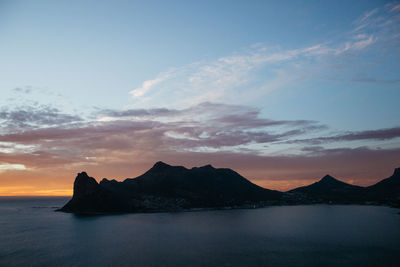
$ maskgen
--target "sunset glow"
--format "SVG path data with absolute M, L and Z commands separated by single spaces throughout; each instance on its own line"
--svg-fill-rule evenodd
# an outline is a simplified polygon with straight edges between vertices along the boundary
M 189 168 L 210 164 L 219 168 L 231 168 L 258 185 L 284 191 L 314 182 L 328 173 L 352 184 L 366 186 L 390 176 L 395 168 L 400 166 L 400 31 L 400 4 L 396 2 L 367 1 L 354 3 L 340 2 L 285 2 L 254 1 L 252 5 L 237 1 L 166 1 L 153 6 L 143 2 L 128 1 L 119 5 L 52 1 L 1 1 L 0 9 L 0 196 L 71 196 L 74 178 L 78 172 L 85 171 L 99 181 L 103 178 L 122 180 L 144 174 L 157 160 Z

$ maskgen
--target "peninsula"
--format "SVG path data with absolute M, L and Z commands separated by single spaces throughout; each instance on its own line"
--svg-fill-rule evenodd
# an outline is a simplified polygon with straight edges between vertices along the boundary
M 79 173 L 75 179 L 73 197 L 60 211 L 85 214 L 148 212 L 177 211 L 184 211 L 198 209 L 238 208 L 252 208 L 270 205 L 290 205 L 323 203 L 336 204 L 366 204 L 387 205 L 400 207 L 400 168 L 395 169 L 393 175 L 371 186 L 363 187 L 348 184 L 338 180 L 328 174 L 319 181 L 307 186 L 296 188 L 287 192 L 266 189 L 254 184 L 233 170 L 224 168 L 215 168 L 210 165 L 188 169 L 182 166 L 171 166 L 162 162 L 157 162 L 153 167 L 139 177 L 126 179 L 121 182 L 113 180 L 104 179 L 99 183 L 85 172 Z

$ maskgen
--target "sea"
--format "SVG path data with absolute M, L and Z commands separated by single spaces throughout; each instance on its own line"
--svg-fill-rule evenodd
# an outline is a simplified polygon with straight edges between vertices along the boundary
M 308 266 L 400 266 L 400 210 L 382 206 L 332 205 L 274 206 L 256 209 L 214 210 L 189 212 L 126 214 L 119 215 L 83 216 L 54 211 L 66 203 L 69 198 L 53 197 L 1 197 L 0 202 L 0 266 Z

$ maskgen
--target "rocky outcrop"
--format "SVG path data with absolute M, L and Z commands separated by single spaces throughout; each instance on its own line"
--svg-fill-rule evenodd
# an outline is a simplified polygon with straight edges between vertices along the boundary
M 127 212 L 131 210 L 126 198 L 114 193 L 99 185 L 94 178 L 88 176 L 86 172 L 82 172 L 77 175 L 74 184 L 74 191 L 72 199 L 63 207 L 60 209 L 61 211 L 79 213 L 92 213 L 115 212 Z

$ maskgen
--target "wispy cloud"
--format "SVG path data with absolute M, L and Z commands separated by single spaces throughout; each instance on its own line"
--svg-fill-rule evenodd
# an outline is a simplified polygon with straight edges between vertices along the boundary
M 350 63 L 355 54 L 363 53 L 363 51 L 376 44 L 383 46 L 393 45 L 393 40 L 389 42 L 388 38 L 400 39 L 400 36 L 394 37 L 398 33 L 399 17 L 397 5 L 392 4 L 385 7 L 377 8 L 366 13 L 354 21 L 353 27 L 343 34 L 340 40 L 336 38 L 308 46 L 291 49 L 283 49 L 261 44 L 255 45 L 229 56 L 220 57 L 212 61 L 202 61 L 167 70 L 154 78 L 143 82 L 142 86 L 130 92 L 136 106 L 165 106 L 167 105 L 182 108 L 208 101 L 214 102 L 247 103 L 264 96 L 275 90 L 285 88 L 291 85 L 296 85 L 300 80 L 315 76 L 319 76 L 321 72 L 328 73 L 329 64 L 340 59 L 342 76 L 348 76 L 355 72 Z M 379 77 L 370 77 L 376 82 L 383 80 Z M 347 69 L 342 63 L 347 60 L 350 65 Z
M 329 49 L 322 45 L 317 45 L 304 48 L 284 51 L 277 49 L 263 47 L 251 48 L 240 54 L 225 57 L 221 57 L 211 62 L 198 62 L 177 68 L 173 68 L 161 74 L 154 79 L 143 82 L 142 86 L 130 92 L 135 99 L 141 98 L 147 105 L 167 103 L 180 107 L 195 105 L 207 101 L 215 102 L 216 101 L 226 100 L 230 101 L 230 94 L 243 100 L 249 98 L 249 91 L 252 87 L 256 90 L 260 89 L 259 82 L 267 93 L 268 82 L 256 77 L 255 73 L 268 66 L 272 68 L 266 74 L 271 77 L 271 83 L 277 84 L 276 78 L 282 80 L 290 80 L 290 78 L 276 75 L 282 73 L 279 63 L 292 61 L 298 58 L 315 56 L 327 53 Z M 240 101 L 234 101 L 236 104 Z
M 389 140 L 393 139 L 400 138 L 400 127 L 395 127 L 393 128 L 382 129 L 374 130 L 370 130 L 354 132 L 345 132 L 347 133 L 332 136 L 312 138 L 306 139 L 294 140 L 290 140 L 284 142 L 286 143 L 292 144 L 297 143 L 303 143 L 316 145 L 319 144 L 325 144 L 331 142 L 351 141 L 368 140 Z
M 45 148 L 49 143 L 54 149 L 58 145 L 64 146 L 67 140 L 69 145 L 75 144 L 80 148 L 85 147 L 89 148 L 103 147 L 108 145 L 120 147 L 121 141 L 124 145 L 120 149 L 129 149 L 133 146 L 139 147 L 154 147 L 154 142 L 160 147 L 170 150 L 186 150 L 198 147 L 209 147 L 213 148 L 230 147 L 252 143 L 265 143 L 277 141 L 289 136 L 300 135 L 308 131 L 313 131 L 323 126 L 316 122 L 303 120 L 285 121 L 280 121 L 262 118 L 260 116 L 260 110 L 244 106 L 208 103 L 203 103 L 192 107 L 180 110 L 161 109 L 137 110 L 132 109 L 123 111 L 109 110 L 99 111 L 100 117 L 106 114 L 110 120 L 89 121 L 85 123 L 63 125 L 68 118 L 61 117 L 58 121 L 58 125 L 47 126 L 47 120 L 40 121 L 45 127 L 39 127 L 0 135 L 0 142 L 15 142 L 23 144 L 38 144 Z M 134 141 L 141 140 L 141 145 Z M 15 118 L 10 119 L 13 123 Z
M 2 124 L 0 131 L 22 131 L 28 128 L 32 129 L 33 128 L 49 126 L 58 126 L 64 124 L 72 123 L 82 121 L 82 118 L 76 115 L 72 115 L 63 113 L 59 110 L 48 105 L 39 105 L 35 106 L 30 106 L 7 108 L 9 107 L 4 107 L 0 109 L 0 121 Z
M 130 92 L 133 98 L 138 98 L 144 95 L 145 94 L 155 86 L 160 83 L 167 79 L 168 79 L 169 75 L 168 73 L 165 73 L 152 80 L 147 80 L 143 82 L 142 86 L 131 91 Z
M 398 31 L 398 25 L 400 21 L 399 13 L 400 11 L 399 5 L 396 1 L 391 3 L 389 3 L 382 7 L 374 9 L 365 13 L 361 17 L 354 21 L 355 27 L 352 32 L 356 34 L 363 33 L 374 32 L 379 35 L 384 39 L 392 33 Z
M 335 54 L 338 55 L 339 55 L 346 52 L 354 50 L 361 50 L 372 44 L 375 40 L 374 36 L 373 35 L 367 36 L 364 34 L 358 34 L 353 37 L 354 40 L 353 40 L 346 42 L 342 48 L 337 48 Z
M 0 173 L 4 172 L 8 170 L 24 170 L 26 169 L 25 165 L 21 164 L 6 164 L 8 163 L 4 164 L 5 163 L 1 164 L 0 162 Z
M 90 120 L 83 118 L 77 122 L 75 117 L 49 108 L 44 110 L 57 116 L 50 123 L 45 119 L 33 120 L 35 127 L 26 127 L 21 130 L 11 127 L 15 122 L 19 123 L 19 117 L 6 116 L 2 119 L 11 121 L 2 124 L 2 134 L 0 134 L 0 172 L 9 175 L 24 171 L 32 175 L 44 172 L 57 174 L 62 171 L 69 173 L 84 169 L 103 174 L 117 176 L 137 175 L 155 161 L 164 160 L 172 164 L 186 164 L 190 166 L 208 163 L 212 163 L 218 166 L 235 168 L 262 185 L 282 189 L 288 189 L 289 184 L 283 185 L 294 179 L 300 184 L 321 175 L 330 168 L 340 167 L 342 174 L 347 174 L 357 166 L 361 166 L 372 159 L 388 169 L 394 166 L 396 149 L 375 149 L 367 147 L 341 148 L 344 142 L 375 139 L 386 140 L 400 136 L 399 128 L 374 130 L 362 132 L 346 132 L 340 135 L 318 137 L 327 127 L 317 122 L 305 120 L 275 120 L 262 117 L 259 109 L 241 105 L 231 105 L 206 102 L 183 109 L 138 109 L 118 110 L 108 109 L 95 111 L 97 120 Z M 287 140 L 293 140 L 299 146 L 300 153 L 274 153 L 273 146 L 279 146 Z M 339 146 L 328 149 L 314 144 L 322 145 L 330 142 L 338 142 Z M 303 139 L 310 134 L 317 136 L 314 140 Z M 105 121 L 98 120 L 105 116 L 110 119 Z M 40 114 L 44 111 L 40 109 L 35 113 Z
M 197 152 L 228 151 L 234 153 L 273 154 L 274 150 L 265 146 L 279 146 L 283 144 L 322 144 L 332 142 L 341 142 L 359 140 L 387 140 L 400 137 L 400 128 L 382 129 L 359 132 L 347 132 L 329 137 L 320 135 L 328 127 L 315 121 L 301 120 L 275 120 L 262 117 L 259 109 L 246 106 L 221 104 L 205 102 L 185 109 L 154 109 L 102 110 L 95 112 L 100 119 L 107 115 L 108 120 L 86 120 L 64 114 L 60 115 L 58 111 L 50 109 L 42 110 L 36 114 L 50 114 L 55 117 L 49 121 L 45 116 L 39 120 L 32 119 L 36 126 L 17 130 L 12 125 L 16 123 L 25 123 L 25 119 L 21 122 L 19 116 L 4 116 L 6 121 L 3 125 L 0 137 L 2 158 L 15 154 L 29 154 L 32 158 L 52 158 L 45 163 L 51 162 L 56 163 L 71 162 L 90 161 L 102 154 L 102 158 L 112 158 L 114 153 L 126 153 L 133 151 L 146 154 L 150 152 L 154 154 L 161 153 Z M 315 138 L 304 139 L 309 134 L 316 136 Z M 10 164 L 18 163 L 3 161 Z
M 32 92 L 33 90 L 34 89 L 30 86 L 27 86 L 23 87 L 17 87 L 13 89 L 13 91 L 19 93 L 28 94 Z
M 397 2 L 393 3 L 386 4 L 388 5 L 386 7 L 390 9 L 391 12 L 395 12 L 400 11 L 400 4 Z
M 356 32 L 361 30 L 365 28 L 373 21 L 374 15 L 375 15 L 379 12 L 379 8 L 375 8 L 375 9 L 368 11 L 362 15 L 359 19 L 355 20 L 354 23 L 356 26 L 354 30 Z

